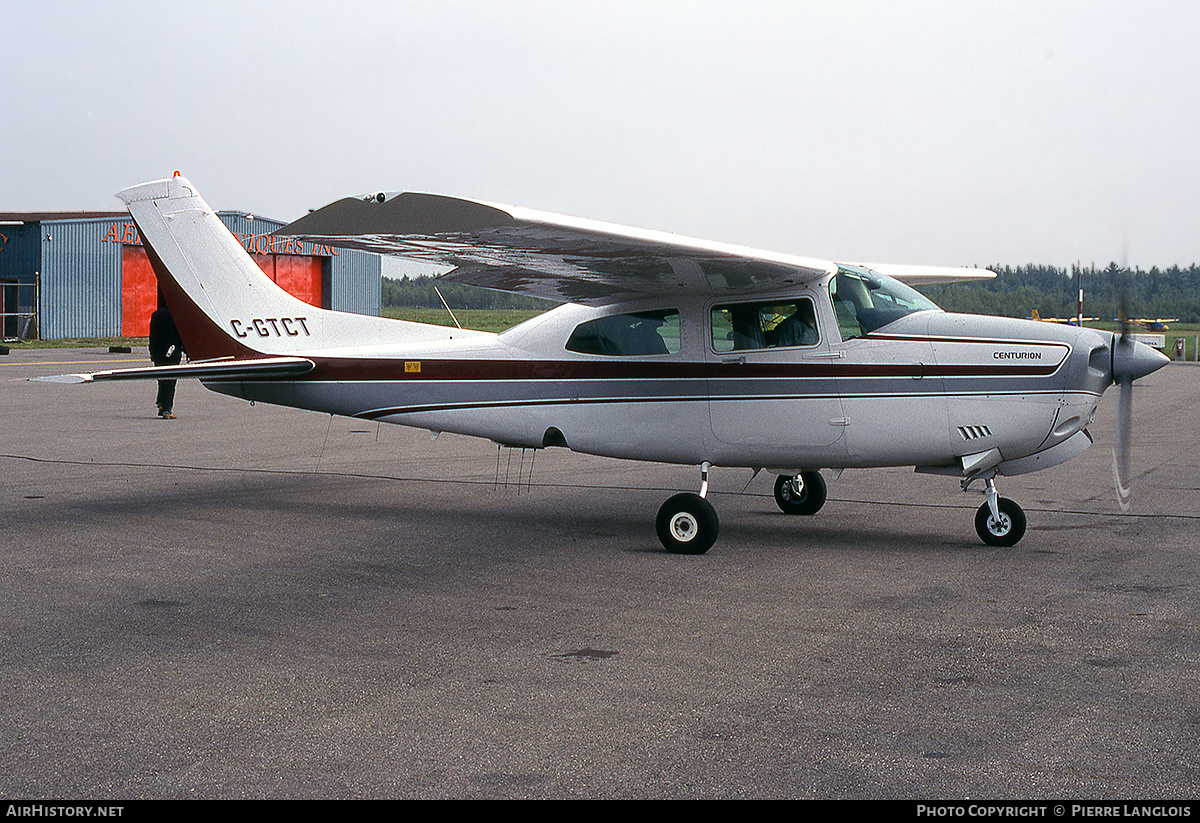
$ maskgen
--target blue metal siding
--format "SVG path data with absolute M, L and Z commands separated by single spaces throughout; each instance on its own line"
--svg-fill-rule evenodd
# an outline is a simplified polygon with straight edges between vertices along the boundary
M 340 248 L 337 255 L 331 258 L 331 307 L 338 310 L 376 316 L 381 315 L 381 260 L 379 256 Z
M 37 280 L 41 265 L 40 258 L 40 225 L 34 222 L 0 224 L 0 313 L 0 331 L 5 336 L 14 335 L 23 337 L 35 336 L 37 332 L 36 313 Z
M 122 248 L 136 239 L 130 218 L 103 218 L 48 221 L 26 224 L 22 232 L 8 231 L 10 238 L 20 237 L 20 243 L 5 250 L 14 253 L 3 262 L 15 268 L 20 266 L 29 278 L 41 272 L 39 319 L 40 336 L 45 339 L 121 336 L 122 323 Z M 236 212 L 221 212 L 218 216 L 249 252 L 308 255 L 325 258 L 331 309 L 377 316 L 381 314 L 381 264 L 378 255 L 299 243 L 291 239 L 270 236 L 286 223 Z
M 121 287 L 121 266 L 122 242 L 104 242 L 114 222 L 111 218 L 91 220 L 45 221 L 41 223 L 42 266 L 39 314 L 41 336 L 47 340 L 79 337 L 120 337 L 122 300 Z
M 33 283 L 40 268 L 40 225 L 34 221 L 15 225 L 0 225 L 0 279 L 25 283 Z

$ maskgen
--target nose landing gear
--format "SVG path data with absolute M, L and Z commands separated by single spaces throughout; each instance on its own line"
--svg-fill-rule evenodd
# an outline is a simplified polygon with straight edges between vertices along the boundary
M 999 497 L 993 477 L 988 477 L 985 482 L 985 493 L 987 500 L 978 510 L 975 517 L 975 525 L 977 533 L 984 543 L 994 546 L 1010 547 L 1016 545 L 1024 536 L 1027 524 L 1025 515 L 1021 507 L 1011 499 Z

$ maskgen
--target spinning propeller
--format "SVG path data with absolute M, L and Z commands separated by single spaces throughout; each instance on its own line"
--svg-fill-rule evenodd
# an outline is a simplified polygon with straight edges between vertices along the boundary
M 1113 335 L 1111 368 L 1113 381 L 1119 388 L 1116 441 L 1113 453 L 1114 480 L 1119 506 L 1123 512 L 1130 508 L 1131 491 L 1129 483 L 1129 457 L 1131 433 L 1132 393 L 1133 381 L 1158 369 L 1169 360 L 1165 355 L 1133 339 L 1129 332 L 1129 319 L 1126 282 L 1126 273 L 1122 270 L 1120 287 L 1119 332 Z

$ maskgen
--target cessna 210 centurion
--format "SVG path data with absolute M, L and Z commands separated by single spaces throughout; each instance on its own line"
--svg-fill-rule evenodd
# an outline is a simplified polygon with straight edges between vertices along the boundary
M 212 390 L 240 398 L 484 438 L 512 447 L 564 447 L 591 455 L 699 466 L 700 491 L 675 494 L 658 511 L 657 535 L 669 552 L 700 555 L 716 541 L 719 517 L 706 497 L 710 467 L 740 467 L 775 473 L 775 502 L 787 514 L 813 515 L 827 499 L 821 469 L 900 466 L 983 484 L 986 497 L 975 518 L 978 535 L 988 544 L 1014 546 L 1027 528 L 1021 507 L 996 492 L 995 478 L 1052 467 L 1082 452 L 1092 442 L 1087 427 L 1107 386 L 1128 384 L 1167 363 L 1166 357 L 1121 335 L 1023 320 L 945 313 L 911 285 L 995 276 L 987 270 L 838 264 L 500 205 L 415 193 L 346 198 L 309 214 L 276 232 L 305 240 L 451 265 L 447 280 L 563 301 L 563 305 L 498 334 L 316 309 L 287 294 L 267 278 L 187 180 L 177 175 L 122 191 L 192 362 L 182 365 L 68 376 L 77 380 L 196 377 Z

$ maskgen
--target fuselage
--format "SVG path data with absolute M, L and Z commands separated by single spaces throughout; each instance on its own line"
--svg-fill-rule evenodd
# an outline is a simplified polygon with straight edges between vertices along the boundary
M 713 545 L 719 528 L 715 510 L 705 498 L 709 466 L 748 467 L 776 472 L 775 500 L 785 514 L 814 515 L 827 498 L 821 468 L 906 466 L 983 483 L 986 501 L 975 514 L 975 530 L 987 545 L 1014 546 L 1027 528 L 1023 510 L 996 490 L 996 476 L 1034 471 L 1066 461 L 1089 446 L 1087 427 L 1108 384 L 1121 384 L 1121 418 L 1127 423 L 1133 381 L 1165 364 L 1166 357 L 1122 335 L 1021 320 L 947 314 L 906 284 L 991 278 L 993 273 L 941 268 L 832 263 L 511 207 L 414 193 L 345 198 L 286 227 L 291 235 L 450 265 L 451 281 L 568 301 L 565 305 L 498 335 L 347 314 L 309 306 L 288 294 L 263 273 L 188 181 L 177 175 L 122 191 L 191 364 L 75 376 L 86 380 L 196 377 L 217 391 L 243 398 L 490 439 L 515 448 L 559 447 L 620 458 L 701 466 L 700 492 L 669 497 L 656 516 L 656 535 L 669 552 L 701 555 Z
M 842 273 L 777 295 L 644 301 L 594 308 L 567 304 L 498 335 L 471 333 L 447 340 L 374 345 L 305 353 L 317 366 L 301 379 L 248 382 L 208 382 L 209 388 L 243 398 L 486 438 L 503 444 L 524 447 L 564 446 L 590 454 L 662 462 L 767 468 L 784 473 L 803 469 L 907 465 L 952 474 L 996 466 L 1001 473 L 1019 473 L 1059 463 L 1087 447 L 1086 428 L 1106 387 L 1111 384 L 1111 333 L 1024 320 L 944 313 L 902 286 Z

